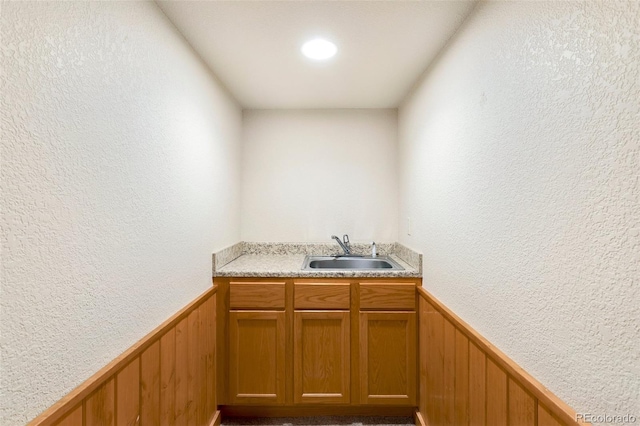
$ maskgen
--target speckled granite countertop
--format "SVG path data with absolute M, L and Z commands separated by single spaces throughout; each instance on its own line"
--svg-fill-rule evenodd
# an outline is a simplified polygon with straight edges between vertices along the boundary
M 405 270 L 316 270 L 310 271 L 301 269 L 306 255 L 336 255 L 340 253 L 340 248 L 335 244 L 313 243 L 254 243 L 242 242 L 213 254 L 213 277 L 348 277 L 422 277 L 422 255 L 411 250 L 397 243 L 382 243 L 377 245 L 379 255 L 387 255 L 400 264 Z M 356 254 L 369 254 L 370 246 L 366 244 L 358 244 L 354 243 L 351 250 Z

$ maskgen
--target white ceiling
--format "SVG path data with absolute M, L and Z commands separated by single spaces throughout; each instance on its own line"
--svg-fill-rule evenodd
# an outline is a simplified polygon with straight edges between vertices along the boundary
M 474 0 L 448 1 L 346 1 L 214 1 L 157 1 L 160 7 L 244 108 L 261 109 L 284 108 L 396 108 L 445 43 L 455 32 L 474 5 Z M 316 62 L 303 57 L 299 49 L 304 42 L 315 37 L 323 37 L 338 45 L 338 55 L 325 62 Z

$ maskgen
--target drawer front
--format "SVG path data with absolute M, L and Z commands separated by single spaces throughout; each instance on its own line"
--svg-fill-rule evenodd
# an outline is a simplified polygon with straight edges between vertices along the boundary
M 284 309 L 285 305 L 285 282 L 230 282 L 230 309 Z
M 348 310 L 350 307 L 350 283 L 331 284 L 325 283 L 295 283 L 294 288 L 294 305 L 295 309 L 339 309 Z
M 360 283 L 360 310 L 415 310 L 416 293 L 415 284 L 410 283 L 406 284 L 380 283 Z

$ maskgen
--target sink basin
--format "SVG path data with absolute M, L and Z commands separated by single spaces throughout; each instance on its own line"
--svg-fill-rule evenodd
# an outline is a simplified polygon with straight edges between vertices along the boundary
M 369 257 L 341 256 L 306 256 L 302 269 L 307 270 L 377 270 L 381 269 L 388 270 L 404 270 L 404 268 L 387 256 L 379 256 L 375 258 Z

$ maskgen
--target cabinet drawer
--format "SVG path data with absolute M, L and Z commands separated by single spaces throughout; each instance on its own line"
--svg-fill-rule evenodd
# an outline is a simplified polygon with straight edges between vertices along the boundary
M 415 284 L 411 283 L 404 284 L 382 283 L 360 283 L 360 310 L 415 310 L 416 291 Z
M 285 282 L 230 282 L 230 307 L 233 309 L 284 309 L 285 305 Z
M 294 305 L 295 309 L 350 309 L 350 283 L 329 284 L 321 283 L 296 283 L 294 287 Z

